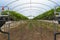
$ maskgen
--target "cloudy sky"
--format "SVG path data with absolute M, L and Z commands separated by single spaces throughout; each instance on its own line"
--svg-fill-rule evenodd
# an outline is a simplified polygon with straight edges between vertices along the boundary
M 50 0 L 49 2 L 48 0 L 0 0 L 0 6 L 6 6 L 7 5 L 9 6 L 10 10 L 18 11 L 20 13 L 26 16 L 29 16 L 29 18 L 33 18 L 33 17 L 43 13 L 44 12 L 48 10 L 49 10 L 55 7 L 55 6 L 58 6 L 60 4 L 60 0 Z M 1 10 L 1 7 L 0 7 L 0 10 Z M 32 16 L 30 17 L 30 16 Z M 53 2 L 52 2 L 53 1 Z M 57 4 L 56 3 L 57 3 Z M 8 5 L 9 4 L 9 5 Z

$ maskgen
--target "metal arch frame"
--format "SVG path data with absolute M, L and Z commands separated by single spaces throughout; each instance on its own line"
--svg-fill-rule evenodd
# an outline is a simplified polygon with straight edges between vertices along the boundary
M 41 7 L 31 6 L 33 8 L 39 8 L 44 10 L 48 10 L 46 9 Z M 29 5 L 28 7 L 23 7 L 19 9 L 21 10 L 27 8 L 29 8 Z M 17 9 L 17 11 L 18 11 L 18 10 Z
M 18 1 L 20 0 L 15 0 L 5 5 L 6 6 L 7 6 L 17 1 Z
M 13 1 L 7 4 L 6 6 L 13 3 L 14 2 L 15 2 L 20 0 L 17 0 Z M 45 5 L 49 7 L 51 6 L 45 4 L 39 3 L 32 3 L 35 4 L 40 4 Z M 47 0 L 53 2 L 58 5 L 56 2 L 49 0 Z M 28 4 L 30 3 L 23 3 L 25 4 L 21 4 L 21 5 Z M 18 5 L 14 7 L 20 6 Z M 31 2 L 30 4 L 32 4 Z
M 25 10 L 19 12 L 28 11 L 29 11 L 29 9 L 25 9 Z M 39 12 L 42 10 L 34 9 L 30 9 L 33 10 L 37 10 Z
M 56 4 L 56 5 L 60 6 L 60 5 L 55 2 L 51 0 L 47 0 L 49 1 Z
M 44 4 L 40 3 L 36 3 L 35 2 L 31 3 L 31 4 L 39 4 L 44 5 L 50 8 L 53 8 L 51 6 Z M 26 5 L 26 4 L 30 4 L 30 3 L 22 3 L 24 4 L 20 4 L 18 5 L 13 7 L 13 9 L 19 6 Z
M 8 6 L 10 4 L 14 3 L 15 2 L 20 0 L 16 0 L 9 3 L 6 6 Z M 60 6 L 60 5 L 53 1 L 52 0 L 47 0 L 51 2 L 54 2 L 57 5 Z M 48 6 L 48 5 L 45 4 L 42 4 L 42 3 L 37 3 L 37 4 L 42 4 L 42 5 L 45 5 Z M 25 3 L 25 4 L 29 4 L 29 3 Z M 15 6 L 16 7 L 20 5 Z M 32 4 L 32 3 L 31 3 Z M 35 4 L 36 4 L 36 3 Z M 24 4 L 23 5 L 24 5 Z M 49 7 L 50 7 L 50 6 Z
M 30 9 L 32 10 L 36 10 L 39 11 L 35 13 L 37 13 L 41 12 L 41 10 L 35 9 Z M 29 9 L 25 9 L 27 10 L 23 10 L 25 11 L 29 11 Z M 36 16 L 31 16 L 34 17 Z M 30 15 L 29 17 L 31 17 Z M 21 12 L 22 12 L 22 11 L 21 10 Z M 28 16 L 27 15 L 27 17 L 28 17 Z
M 40 4 L 45 5 L 49 7 L 51 6 L 45 4 L 39 3 L 32 3 L 35 4 Z M 18 1 L 20 0 L 16 0 L 14 1 L 13 1 L 7 4 L 6 6 L 14 2 Z M 55 2 L 50 0 L 47 1 L 53 2 L 57 5 L 59 5 Z M 21 4 L 21 5 L 28 4 L 30 3 L 23 3 L 25 4 Z M 20 6 L 18 5 L 14 7 Z M 30 4 L 32 4 L 31 2 Z
M 42 7 L 32 6 L 30 7 L 39 8 L 46 10 L 46 9 Z M 28 8 L 29 8 L 29 6 L 27 7 L 23 7 L 19 9 Z
M 42 10 L 35 9 L 31 9 L 32 10 L 36 10 L 40 12 Z M 24 9 L 26 10 L 20 11 L 21 12 L 30 10 L 28 9 Z

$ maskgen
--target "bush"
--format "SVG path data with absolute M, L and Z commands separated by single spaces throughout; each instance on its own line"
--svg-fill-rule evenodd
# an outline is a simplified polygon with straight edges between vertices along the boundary
M 9 12 L 10 17 L 14 20 L 25 20 L 29 19 L 25 16 L 15 11 L 3 11 L 2 14 L 3 15 L 7 15 L 8 13 Z

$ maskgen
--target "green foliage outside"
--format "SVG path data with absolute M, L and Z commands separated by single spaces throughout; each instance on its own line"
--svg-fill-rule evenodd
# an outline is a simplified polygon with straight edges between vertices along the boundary
M 37 19 L 48 20 L 53 20 L 54 18 L 54 9 L 52 9 L 50 10 L 45 12 L 41 14 L 34 18 L 32 19 Z M 60 11 L 60 7 L 55 10 L 59 12 Z M 58 13 L 57 14 L 58 16 Z
M 3 11 L 2 14 L 3 15 L 7 15 L 8 13 L 9 12 L 10 17 L 11 17 L 15 20 L 25 20 L 29 19 L 25 16 L 15 11 Z

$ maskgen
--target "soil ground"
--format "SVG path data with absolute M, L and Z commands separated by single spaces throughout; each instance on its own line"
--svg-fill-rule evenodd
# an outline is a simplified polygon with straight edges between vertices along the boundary
M 15 24 L 14 27 L 10 28 L 10 40 L 54 40 L 54 30 L 53 30 L 49 27 L 50 24 L 48 25 L 48 23 L 46 24 L 45 25 L 42 22 L 35 22 L 35 21 L 24 21 L 19 23 L 19 24 Z M 7 34 L 2 34 L 2 33 L 0 34 L 0 40 L 8 40 L 8 37 Z M 60 36 L 59 35 L 57 36 L 57 40 L 60 40 Z M 43 25 L 47 27 L 43 27 Z M 17 23 L 17 22 L 16 22 Z M 17 26 L 16 25 L 17 25 Z M 47 26 L 46 25 L 47 25 Z M 16 26 L 16 27 L 15 26 Z

